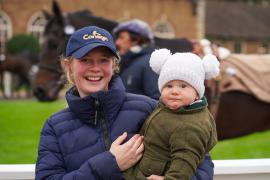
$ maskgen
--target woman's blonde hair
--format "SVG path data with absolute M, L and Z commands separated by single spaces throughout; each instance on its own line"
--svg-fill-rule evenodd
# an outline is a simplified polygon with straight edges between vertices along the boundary
M 71 56 L 70 57 L 66 57 L 63 55 L 61 55 L 60 58 L 61 65 L 65 73 L 67 79 L 70 84 L 74 85 L 74 81 L 72 73 L 69 67 L 65 64 L 68 63 L 74 60 L 75 58 Z M 120 60 L 114 56 L 112 56 L 114 64 L 114 74 L 118 74 L 119 72 L 119 66 Z

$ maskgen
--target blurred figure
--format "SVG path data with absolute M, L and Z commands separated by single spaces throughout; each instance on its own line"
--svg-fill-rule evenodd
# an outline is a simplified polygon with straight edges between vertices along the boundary
M 121 57 L 120 66 L 120 75 L 126 88 L 127 92 L 138 94 L 142 94 L 150 97 L 156 99 L 158 99 L 160 95 L 157 85 L 158 75 L 153 72 L 149 65 L 150 56 L 154 49 L 153 45 L 154 43 L 154 37 L 152 32 L 148 24 L 141 20 L 135 19 L 121 23 L 115 28 L 113 32 L 116 39 L 115 43 Z
M 207 39 L 203 39 L 199 40 L 194 39 L 192 40 L 191 40 L 193 48 L 193 53 L 201 57 L 202 57 L 208 54 L 212 54 L 214 55 L 220 60 L 227 58 L 231 53 L 230 50 L 224 47 L 217 45 L 219 44 L 212 43 L 208 40 Z
M 211 46 L 211 42 L 209 40 L 205 39 L 198 40 L 194 39 L 195 40 L 192 40 L 193 47 L 193 51 L 192 52 L 197 55 L 201 57 L 203 57 L 205 55 L 209 54 L 213 54 L 212 48 Z

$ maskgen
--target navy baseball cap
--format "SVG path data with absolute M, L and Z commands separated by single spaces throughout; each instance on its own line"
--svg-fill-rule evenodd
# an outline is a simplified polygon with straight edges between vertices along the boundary
M 104 29 L 94 26 L 89 26 L 78 30 L 73 33 L 70 38 L 67 45 L 65 55 L 66 57 L 71 56 L 76 57 L 74 58 L 80 59 L 93 49 L 101 46 L 106 47 L 111 50 L 111 51 L 119 60 L 119 56 L 118 54 L 112 37 L 110 33 Z

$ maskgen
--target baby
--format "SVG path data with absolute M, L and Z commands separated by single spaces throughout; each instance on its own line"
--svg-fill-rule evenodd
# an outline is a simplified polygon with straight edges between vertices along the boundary
M 128 180 L 137 179 L 146 179 L 154 175 L 158 175 L 162 179 L 190 179 L 198 166 L 203 159 L 205 154 L 211 150 L 217 142 L 217 135 L 215 122 L 211 114 L 207 108 L 207 102 L 204 96 L 205 87 L 204 86 L 204 80 L 216 77 L 219 73 L 219 63 L 216 57 L 212 55 L 206 55 L 203 59 L 192 53 L 176 53 L 172 55 L 168 49 L 161 49 L 153 52 L 150 59 L 150 66 L 159 76 L 158 85 L 161 95 L 159 103 L 156 109 L 145 122 L 140 132 L 144 137 L 144 144 L 145 148 L 143 156 L 139 163 L 124 173 L 124 178 Z

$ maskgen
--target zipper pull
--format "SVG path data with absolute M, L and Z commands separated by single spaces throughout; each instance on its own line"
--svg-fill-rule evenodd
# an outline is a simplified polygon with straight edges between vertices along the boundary
M 99 106 L 99 102 L 96 98 L 95 100 L 95 115 L 94 124 L 97 125 L 98 114 Z

